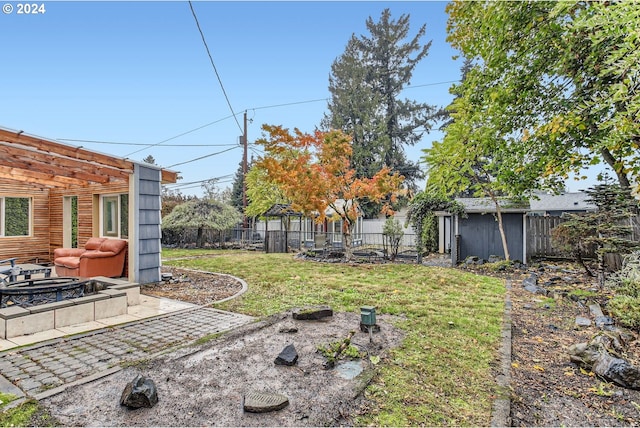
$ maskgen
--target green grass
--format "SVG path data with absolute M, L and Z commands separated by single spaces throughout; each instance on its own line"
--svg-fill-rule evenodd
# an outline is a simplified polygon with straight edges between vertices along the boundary
M 19 427 L 30 426 L 49 427 L 60 426 L 56 419 L 51 416 L 48 412 L 42 409 L 36 400 L 28 400 L 4 412 L 0 407 L 0 427 Z M 0 399 L 10 401 L 16 398 L 6 394 L 0 394 Z
M 397 325 L 407 333 L 403 344 L 377 365 L 379 372 L 365 392 L 375 405 L 370 412 L 357 420 L 358 425 L 393 426 L 422 425 L 490 425 L 492 397 L 499 392 L 493 379 L 491 367 L 497 359 L 504 308 L 505 281 L 452 269 L 402 264 L 332 264 L 295 260 L 291 254 L 270 254 L 236 251 L 217 251 L 163 250 L 163 257 L 167 265 L 231 274 L 245 280 L 249 286 L 248 293 L 217 306 L 222 309 L 260 317 L 307 305 L 328 304 L 336 311 L 358 312 L 361 305 L 374 305 L 378 313 L 404 316 Z M 202 256 L 208 254 L 215 257 L 184 258 L 193 255 Z

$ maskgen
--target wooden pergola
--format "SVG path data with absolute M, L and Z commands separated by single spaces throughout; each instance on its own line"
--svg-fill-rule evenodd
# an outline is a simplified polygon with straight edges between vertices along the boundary
M 75 147 L 50 140 L 28 135 L 21 131 L 12 131 L 0 128 L 0 177 L 40 186 L 66 188 L 77 186 L 83 187 L 93 184 L 105 185 L 109 183 L 126 182 L 134 169 L 134 162 L 129 160 L 95 152 L 79 147 Z M 176 181 L 177 173 L 167 170 L 162 170 L 162 181 L 172 183 Z
M 69 242 L 71 217 L 77 218 L 77 245 L 82 247 L 89 238 L 103 235 L 101 227 L 104 217 L 102 210 L 105 200 L 126 198 L 126 207 L 120 212 L 128 214 L 116 221 L 125 226 L 117 236 L 128 240 L 129 270 L 130 279 L 140 282 L 152 282 L 159 276 L 161 247 L 160 242 L 160 213 L 161 183 L 176 183 L 177 173 L 157 166 L 105 154 L 17 131 L 0 128 L 0 206 L 10 198 L 21 198 L 29 201 L 29 232 L 23 236 L 8 234 L 0 228 L 0 259 L 17 257 L 20 262 L 50 262 L 54 249 L 62 247 Z M 75 214 L 70 214 L 70 199 L 77 201 Z

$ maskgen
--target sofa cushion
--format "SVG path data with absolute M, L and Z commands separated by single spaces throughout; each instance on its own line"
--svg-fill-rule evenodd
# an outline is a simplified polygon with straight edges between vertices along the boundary
M 118 254 L 124 249 L 126 245 L 126 241 L 118 239 L 106 239 L 100 246 L 99 250 L 102 252 L 111 252 L 114 254 Z
M 79 266 L 79 257 L 59 257 L 54 260 L 55 265 L 59 266 L 63 266 L 67 268 L 73 269 L 77 269 Z
M 107 240 L 106 238 L 100 238 L 93 237 L 89 238 L 85 245 L 85 249 L 88 250 L 98 250 L 103 242 Z

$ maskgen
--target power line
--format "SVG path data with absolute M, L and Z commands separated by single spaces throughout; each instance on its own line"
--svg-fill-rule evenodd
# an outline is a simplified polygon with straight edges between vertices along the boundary
M 213 153 L 202 156 L 186 161 L 174 164 L 167 167 L 165 168 L 172 168 L 176 166 L 182 165 L 200 160 L 216 155 L 220 154 L 239 148 L 238 146 L 235 146 L 228 149 L 220 151 L 220 152 Z
M 102 144 L 121 145 L 140 146 L 151 146 L 147 143 L 131 143 L 117 142 L 105 141 L 93 140 L 71 139 L 57 139 L 61 141 L 76 142 L 93 143 Z M 163 144 L 163 147 L 223 147 L 236 146 L 235 142 L 234 144 Z
M 149 148 L 161 145 L 168 147 L 196 147 L 201 146 L 205 147 L 210 146 L 228 146 L 226 145 L 207 144 L 199 145 L 195 144 L 191 145 L 184 145 L 180 144 L 172 145 L 163 144 L 180 137 L 197 131 L 204 128 L 221 122 L 228 119 L 233 118 L 238 122 L 236 118 L 237 114 L 233 114 L 197 127 L 161 141 L 157 143 L 150 144 L 142 143 L 134 143 L 114 142 L 93 140 L 73 139 L 58 138 L 59 141 L 97 143 L 118 145 L 145 146 Z M 250 108 L 245 109 L 254 111 L 258 110 L 283 107 L 294 105 L 304 104 L 324 101 L 328 101 L 329 98 L 316 99 L 269 105 Z M 407 88 L 416 88 L 440 85 L 459 82 L 459 80 L 448 81 L 429 83 L 418 85 L 413 85 Z M 123 156 L 128 157 L 145 149 L 140 149 Z M 227 145 L 231 146 L 232 144 Z
M 123 157 L 128 157 L 134 154 L 149 148 L 160 145 L 167 142 L 180 137 L 194 132 L 201 129 L 222 121 L 233 116 L 228 116 L 223 118 L 209 123 L 190 130 L 164 140 L 157 143 L 148 145 L 145 149 L 140 149 L 130 153 Z
M 221 88 L 230 110 L 241 132 L 243 132 L 243 129 L 240 124 L 232 107 L 216 67 L 214 62 L 203 32 L 201 28 L 191 1 L 189 0 L 189 5 L 198 29 L 200 33 L 202 40 L 215 73 Z

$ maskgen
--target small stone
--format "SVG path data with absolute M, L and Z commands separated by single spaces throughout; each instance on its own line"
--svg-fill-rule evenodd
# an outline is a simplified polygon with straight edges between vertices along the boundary
M 144 407 L 151 408 L 158 402 L 157 389 L 153 380 L 141 375 L 137 375 L 132 381 L 127 384 L 121 396 L 120 404 L 132 408 L 139 408 Z
M 279 329 L 279 333 L 297 333 L 299 328 L 291 326 L 286 326 Z
M 611 317 L 607 316 L 599 316 L 595 318 L 595 323 L 596 327 L 600 328 L 604 328 L 609 327 L 614 325 L 614 321 Z
M 575 322 L 576 326 L 579 327 L 588 327 L 591 325 L 591 321 L 590 319 L 585 317 L 577 316 Z
M 296 364 L 298 359 L 298 354 L 293 344 L 289 344 L 279 354 L 273 362 L 277 365 L 281 365 L 292 366 Z
M 333 316 L 333 310 L 328 306 L 321 306 L 317 307 L 303 308 L 298 308 L 294 309 L 292 315 L 294 319 L 299 320 L 318 320 L 329 317 Z
M 595 317 L 599 317 L 604 316 L 603 312 L 599 304 L 590 304 L 589 307 L 590 313 Z
M 255 391 L 245 394 L 243 402 L 243 408 L 245 412 L 259 413 L 263 413 L 280 410 L 287 406 L 289 403 L 289 399 L 284 394 L 265 392 L 257 392 Z

